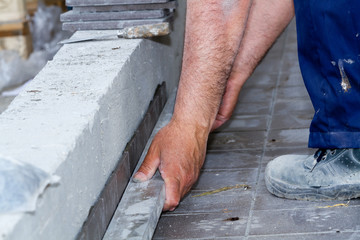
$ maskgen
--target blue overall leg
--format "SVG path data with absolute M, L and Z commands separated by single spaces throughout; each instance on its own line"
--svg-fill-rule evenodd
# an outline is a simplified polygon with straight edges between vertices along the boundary
M 299 63 L 304 81 L 315 110 L 315 114 L 310 127 L 309 147 L 316 148 L 360 148 L 360 0 L 294 0 L 298 38 Z

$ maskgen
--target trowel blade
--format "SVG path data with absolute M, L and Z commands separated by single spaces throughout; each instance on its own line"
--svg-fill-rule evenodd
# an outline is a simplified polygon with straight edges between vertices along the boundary
M 108 40 L 117 38 L 117 36 L 116 34 L 113 34 L 109 35 L 104 35 L 96 37 L 92 37 L 73 39 L 67 39 L 59 42 L 58 44 L 65 44 L 81 42 L 91 41 L 100 40 Z

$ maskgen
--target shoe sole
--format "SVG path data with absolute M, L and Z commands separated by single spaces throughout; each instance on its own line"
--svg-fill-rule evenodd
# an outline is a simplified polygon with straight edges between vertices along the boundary
M 297 200 L 318 201 L 341 200 L 347 200 L 360 197 L 360 183 L 355 185 L 348 184 L 346 185 L 339 185 L 331 187 L 307 188 L 300 188 L 299 186 L 286 184 L 273 178 L 269 178 L 268 176 L 265 176 L 265 183 L 268 191 L 278 197 Z

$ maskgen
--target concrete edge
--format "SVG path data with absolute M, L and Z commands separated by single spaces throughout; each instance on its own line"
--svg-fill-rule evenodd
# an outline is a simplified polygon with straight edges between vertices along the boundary
M 165 188 L 164 183 L 158 171 L 153 178 L 146 182 L 141 183 L 137 183 L 130 181 L 118 206 L 110 223 L 107 231 L 103 239 L 105 240 L 136 239 L 151 239 L 153 235 L 162 211 L 165 200 Z M 158 131 L 168 123 L 172 116 L 175 101 L 176 91 L 174 91 L 170 97 L 148 141 L 137 166 L 136 170 L 139 168 L 145 157 L 153 139 Z
M 166 102 L 166 86 L 165 82 L 158 87 L 146 113 L 145 116 L 136 130 L 132 138 L 128 144 L 117 165 L 107 181 L 104 188 L 100 194 L 99 198 L 91 209 L 89 215 L 82 228 L 82 229 L 76 239 L 86 239 L 90 240 L 95 239 L 102 239 L 124 191 L 134 168 L 130 167 L 136 165 L 139 159 L 139 157 L 145 147 L 146 142 L 149 138 L 152 131 Z

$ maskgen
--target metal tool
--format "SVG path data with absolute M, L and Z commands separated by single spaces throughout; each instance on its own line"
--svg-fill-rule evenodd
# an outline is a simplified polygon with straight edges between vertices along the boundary
M 168 35 L 170 32 L 170 25 L 167 21 L 162 23 L 136 26 L 131 27 L 127 27 L 123 29 L 118 31 L 116 37 L 121 38 L 131 39 L 140 38 L 148 38 L 152 37 Z M 83 38 L 75 39 L 70 39 L 64 40 L 58 43 L 59 44 L 66 44 L 80 42 L 88 41 L 105 40 L 114 38 L 115 36 L 114 34 L 108 34 L 110 35 L 105 35 L 94 37 Z

